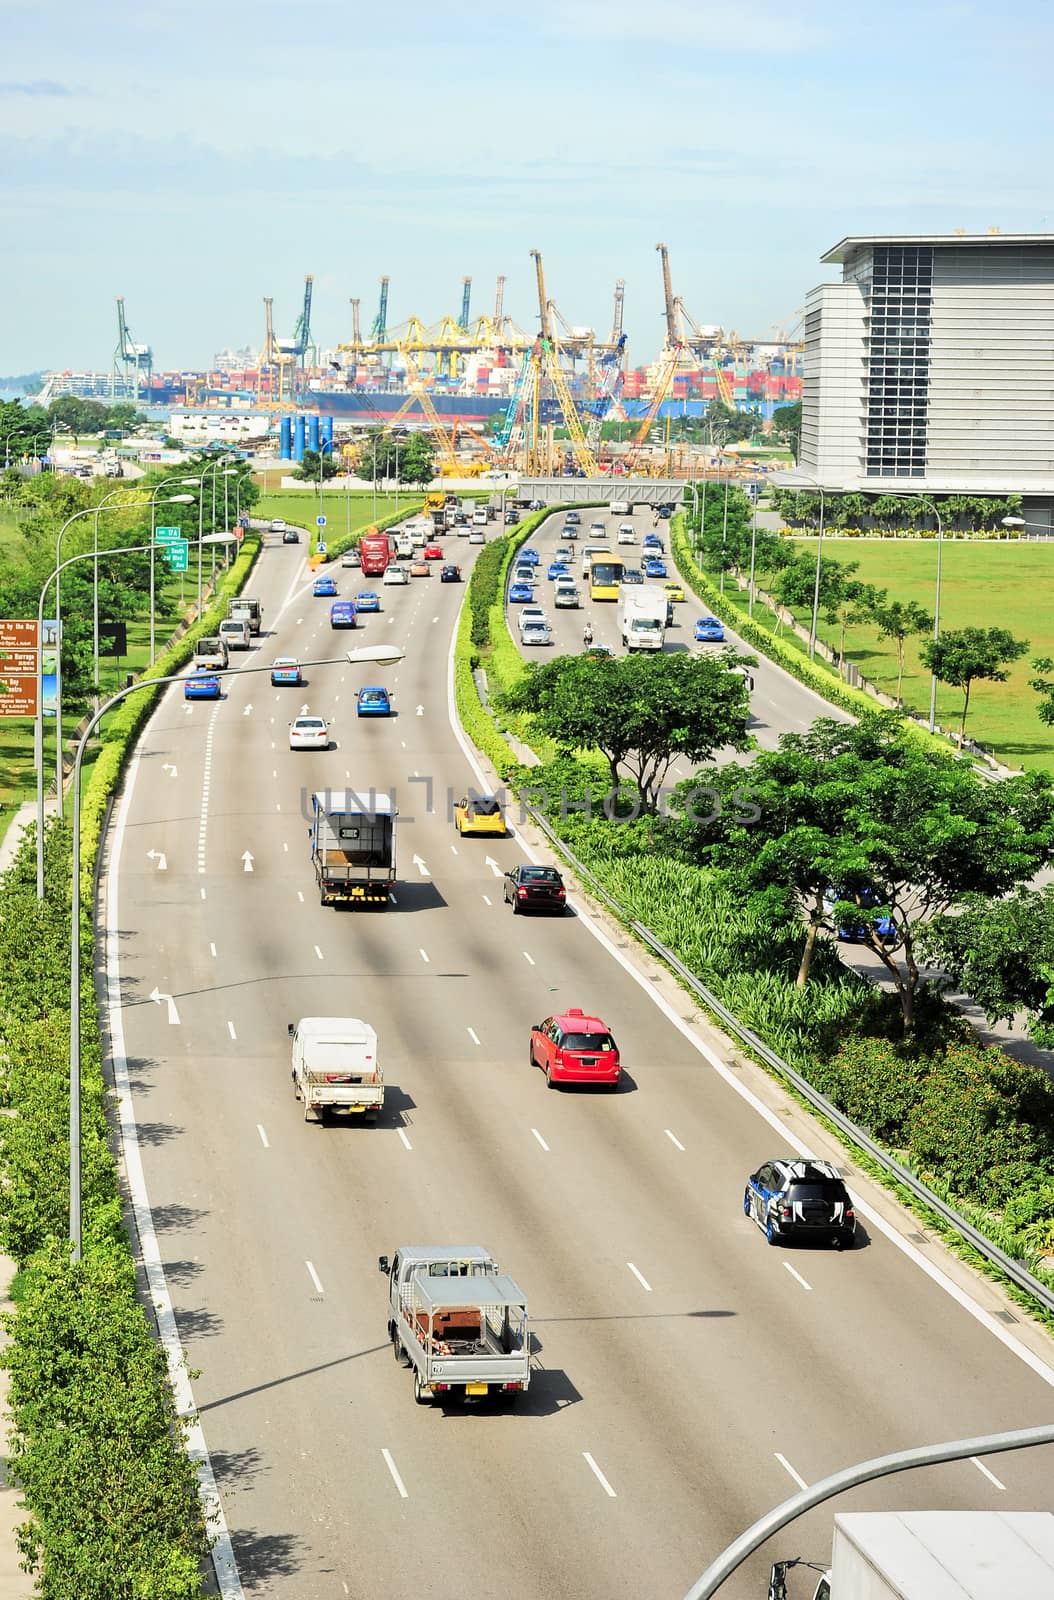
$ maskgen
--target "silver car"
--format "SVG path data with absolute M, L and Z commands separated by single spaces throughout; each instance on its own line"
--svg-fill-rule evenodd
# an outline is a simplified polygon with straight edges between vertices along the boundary
M 581 603 L 579 591 L 573 581 L 557 580 L 554 591 L 553 598 L 554 607 L 558 609 L 578 609 Z
M 546 622 L 529 622 L 521 627 L 521 643 L 524 647 L 531 646 L 546 646 L 552 643 L 552 631 Z

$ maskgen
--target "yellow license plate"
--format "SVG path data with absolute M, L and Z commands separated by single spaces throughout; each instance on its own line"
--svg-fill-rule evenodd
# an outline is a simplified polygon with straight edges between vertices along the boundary
M 471 1383 L 466 1385 L 465 1392 L 469 1395 L 486 1395 L 490 1389 L 488 1383 Z

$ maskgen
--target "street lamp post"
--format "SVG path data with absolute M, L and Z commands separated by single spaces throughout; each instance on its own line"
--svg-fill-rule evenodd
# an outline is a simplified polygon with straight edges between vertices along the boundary
M 37 897 L 39 902 L 44 900 L 44 764 L 42 684 L 38 681 L 38 703 L 36 727 L 37 761 L 37 836 L 36 843 Z M 43 584 L 38 604 L 38 640 L 42 634 L 44 605 L 49 585 L 54 580 L 58 591 L 59 576 L 64 569 L 82 560 L 97 560 L 97 551 L 92 550 L 69 557 L 57 565 L 53 572 L 48 575 Z M 57 790 L 61 807 L 63 792 L 60 704 L 58 695 L 62 686 L 57 674 L 56 723 L 59 736 L 56 774 Z M 150 548 L 144 544 L 128 547 L 119 547 L 106 551 L 108 555 L 143 553 Z M 56 640 L 56 654 L 59 654 L 59 641 Z
M 87 744 L 103 716 L 130 695 L 138 691 L 183 681 L 183 673 L 138 681 L 118 691 L 95 712 L 78 742 L 74 765 L 73 794 L 72 880 L 70 986 L 70 1109 L 69 1236 L 72 1242 L 72 1260 L 80 1261 L 82 1253 L 80 1009 L 81 1002 L 80 924 L 81 920 L 80 821 L 82 763 Z M 301 663 L 306 667 L 366 663 L 392 665 L 404 659 L 405 652 L 397 645 L 379 645 L 350 650 L 342 657 Z M 217 671 L 214 676 L 225 677 L 246 673 L 271 672 L 268 665 Z M 212 539 L 227 542 L 222 536 L 212 535 Z
M 724 503 L 720 581 L 720 593 L 724 594 L 725 582 L 725 557 L 727 534 L 729 481 L 726 477 L 724 485 Z
M 155 639 L 156 621 L 155 617 L 156 515 L 157 496 L 162 489 L 174 483 L 203 482 L 204 471 L 201 480 L 191 479 L 179 474 L 174 474 L 160 481 L 151 491 L 150 502 L 150 519 L 151 539 L 150 548 L 150 631 L 149 656 L 151 664 L 155 658 Z M 163 504 L 193 504 L 193 497 L 188 495 L 175 495 L 161 502 Z
M 825 508 L 824 489 L 817 483 L 813 483 L 820 496 L 820 515 L 812 610 L 811 618 L 808 655 L 810 660 L 815 660 L 817 636 L 822 554 L 822 546 L 824 531 L 824 518 Z
M 752 499 L 751 547 L 748 604 L 748 617 L 753 618 L 755 595 L 756 541 L 757 529 L 757 481 L 755 477 Z
M 935 502 L 931 500 L 929 504 L 937 523 L 938 532 L 937 545 L 934 628 L 933 638 L 935 645 L 939 640 L 940 620 L 941 582 L 943 535 L 943 523 Z M 935 733 L 936 718 L 937 675 L 934 670 L 931 675 L 929 720 L 928 725 L 930 733 Z

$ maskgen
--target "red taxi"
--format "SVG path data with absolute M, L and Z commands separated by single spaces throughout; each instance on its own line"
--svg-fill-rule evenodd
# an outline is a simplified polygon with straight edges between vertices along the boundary
M 606 1024 L 599 1018 L 585 1014 L 580 1008 L 571 1008 L 567 1012 L 550 1018 L 532 1028 L 529 1051 L 531 1065 L 544 1070 L 548 1088 L 553 1088 L 565 1083 L 590 1083 L 604 1085 L 613 1091 L 617 1089 L 620 1076 L 620 1055 L 616 1044 Z

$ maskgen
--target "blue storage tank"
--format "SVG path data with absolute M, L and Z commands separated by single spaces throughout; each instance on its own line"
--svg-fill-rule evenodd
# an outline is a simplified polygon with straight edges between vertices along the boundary
M 292 458 L 292 424 L 293 420 L 291 416 L 285 416 L 280 419 L 280 460 L 287 461 Z
M 332 453 L 334 432 L 334 424 L 332 416 L 324 416 L 321 421 L 321 434 L 322 444 L 328 453 Z
M 318 415 L 311 415 L 308 419 L 308 449 L 318 454 L 320 447 L 320 420 Z
M 295 419 L 294 444 L 293 457 L 298 462 L 302 461 L 305 449 L 305 416 L 297 415 Z

